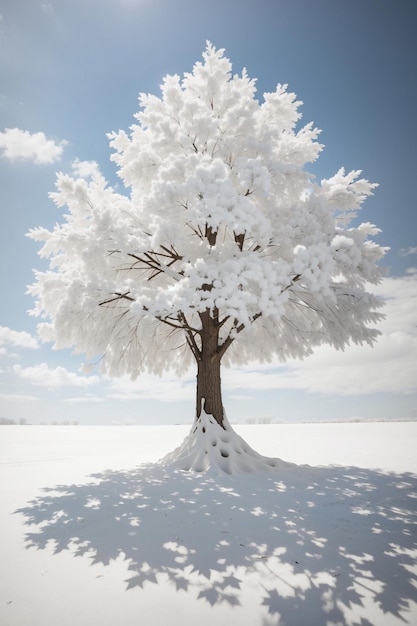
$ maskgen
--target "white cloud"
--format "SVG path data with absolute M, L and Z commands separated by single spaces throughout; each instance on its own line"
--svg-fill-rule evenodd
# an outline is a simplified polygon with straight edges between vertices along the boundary
M 54 9 L 51 3 L 41 3 L 41 8 L 44 13 L 48 15 L 54 15 Z
M 341 353 L 328 346 L 317 348 L 314 354 L 303 361 L 291 360 L 284 366 L 277 367 L 253 365 L 237 369 L 225 370 L 223 374 L 224 389 L 239 390 L 297 389 L 312 392 L 342 395 L 361 395 L 375 393 L 410 393 L 417 392 L 417 328 L 416 321 L 417 299 L 417 275 L 413 274 L 402 278 L 387 278 L 374 290 L 387 301 L 384 310 L 386 317 L 379 325 L 382 334 L 373 348 L 367 346 L 349 346 Z
M 195 398 L 195 373 L 192 378 L 187 375 L 180 377 L 166 375 L 162 378 L 155 376 L 144 374 L 134 381 L 126 377 L 118 378 L 109 380 L 110 388 L 107 397 L 111 399 L 124 400 L 157 400 L 167 402 L 189 400 Z
M 385 300 L 385 305 L 382 311 L 385 315 L 385 319 L 379 324 L 379 328 L 382 333 L 389 335 L 398 332 L 404 332 L 412 336 L 417 337 L 417 331 L 416 314 L 417 308 L 417 274 L 413 273 L 399 278 L 385 278 L 378 286 L 374 288 L 374 292 Z
M 72 404 L 93 403 L 100 403 L 105 401 L 105 398 L 101 396 L 85 395 L 87 396 L 82 396 L 67 398 L 63 401 L 68 404 Z
M 67 142 L 63 141 L 57 143 L 52 139 L 48 139 L 43 132 L 32 133 L 16 128 L 11 129 L 7 128 L 4 132 L 0 132 L 0 149 L 3 149 L 3 155 L 10 160 L 19 159 L 23 159 L 30 160 L 39 164 L 47 164 L 52 163 L 60 159 L 63 149 Z
M 230 396 L 229 394 L 229 399 L 237 401 L 245 401 L 252 400 L 253 398 L 253 396 L 245 394 L 231 394 Z
M 399 251 L 399 255 L 401 256 L 405 256 L 416 255 L 417 253 L 417 246 L 411 246 L 409 247 L 400 249 Z
M 4 346 L 5 344 L 9 344 L 20 347 L 35 349 L 39 347 L 37 342 L 35 338 L 27 332 L 23 331 L 16 331 L 4 326 L 0 326 L 0 346 Z
M 72 162 L 72 169 L 75 175 L 85 179 L 91 178 L 100 175 L 100 171 L 99 166 L 96 161 L 82 161 L 77 159 Z
M 50 388 L 73 387 L 86 387 L 98 383 L 100 379 L 96 376 L 92 376 L 88 377 L 79 375 L 69 371 L 65 368 L 60 366 L 53 369 L 48 367 L 47 363 L 42 363 L 35 366 L 24 368 L 19 365 L 13 367 L 14 372 L 23 378 L 28 380 L 33 384 L 44 387 Z
M 35 396 L 24 394 L 0 394 L 0 398 L 5 401 L 27 401 L 34 402 L 32 401 L 37 401 L 40 399 Z

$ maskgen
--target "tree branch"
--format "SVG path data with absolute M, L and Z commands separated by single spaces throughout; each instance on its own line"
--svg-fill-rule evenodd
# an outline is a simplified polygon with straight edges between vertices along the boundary
M 217 231 L 213 230 L 213 228 L 206 223 L 205 228 L 205 237 L 211 246 L 215 246 L 217 237 Z
M 230 332 L 235 331 L 236 335 L 232 337 L 230 333 L 222 345 L 218 346 L 217 353 L 221 359 L 225 353 L 230 346 L 235 340 L 237 335 L 244 330 L 245 324 L 242 323 L 238 324 L 238 320 L 234 319 L 234 324 Z M 250 321 L 251 324 L 255 322 L 258 318 L 262 316 L 262 312 L 257 312 Z
M 177 330 L 182 330 L 183 328 L 183 326 L 179 324 L 177 324 L 169 320 L 169 317 L 164 318 L 160 316 L 155 316 L 156 319 L 162 323 L 163 323 Z
M 234 239 L 239 248 L 240 252 L 241 250 L 242 252 L 245 239 L 245 233 L 242 233 L 238 235 L 234 232 L 233 231 L 234 237 Z
M 191 327 L 188 322 L 184 313 L 179 311 L 178 316 L 179 321 L 183 324 L 183 329 L 185 330 L 187 342 L 196 360 L 200 360 L 198 359 L 201 358 L 201 352 L 196 342 L 195 338 L 195 334 L 199 334 L 200 331 Z
M 135 302 L 135 299 L 129 296 L 130 291 L 126 291 L 128 292 L 122 293 L 115 292 L 113 297 L 107 300 L 105 300 L 99 303 L 99 306 L 105 305 L 115 301 L 125 299 L 131 302 Z
M 235 336 L 231 337 L 230 333 L 222 345 L 218 347 L 218 353 L 221 359 L 225 353 L 235 339 L 237 335 L 243 331 L 245 327 L 245 323 L 238 324 L 238 320 L 235 319 L 233 326 L 230 332 L 235 331 Z M 288 290 L 297 282 L 301 279 L 301 275 L 297 274 L 291 281 L 288 285 L 281 290 L 281 293 Z M 262 312 L 259 312 L 254 315 L 250 321 L 252 325 L 256 320 L 262 316 Z M 226 318 L 220 323 L 222 324 L 229 318 Z
M 175 249 L 170 250 L 164 246 L 160 246 L 165 252 L 148 251 L 139 256 L 133 253 L 128 253 L 128 256 L 136 259 L 136 262 L 126 269 L 136 269 L 151 270 L 154 272 L 148 279 L 149 281 L 162 273 L 166 274 L 175 280 L 179 280 L 183 275 L 182 271 L 177 272 L 170 267 L 177 261 L 182 259 L 183 257 L 176 252 Z M 171 261 L 165 265 L 158 257 L 168 258 Z M 145 267 L 135 267 L 141 262 Z

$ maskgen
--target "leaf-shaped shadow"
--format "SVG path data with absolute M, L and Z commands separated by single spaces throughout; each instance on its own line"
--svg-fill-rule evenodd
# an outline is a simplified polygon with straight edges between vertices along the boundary
M 353 626 L 366 626 L 366 606 L 371 605 L 406 622 L 417 587 L 417 538 L 416 533 L 417 477 L 410 474 L 400 475 L 350 467 L 314 468 L 293 466 L 272 473 L 218 478 L 181 472 L 169 472 L 158 464 L 139 467 L 132 471 L 110 471 L 92 476 L 91 483 L 59 486 L 44 490 L 42 496 L 17 511 L 34 530 L 26 535 L 27 547 L 43 548 L 52 544 L 56 553 L 69 549 L 76 556 L 88 553 L 92 562 L 106 565 L 123 555 L 132 574 L 126 582 L 127 589 L 167 579 L 179 593 L 193 591 L 196 598 L 211 605 L 223 602 L 233 606 L 241 604 L 246 586 L 257 587 L 260 611 L 264 611 L 266 623 L 273 617 L 290 626 L 308 623 L 346 623 L 347 614 Z

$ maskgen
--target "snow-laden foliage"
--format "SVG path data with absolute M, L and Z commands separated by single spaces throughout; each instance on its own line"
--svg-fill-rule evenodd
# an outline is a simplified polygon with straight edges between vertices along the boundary
M 162 83 L 160 96 L 141 94 L 137 121 L 129 131 L 110 134 L 113 157 L 127 193 L 116 193 L 98 173 L 89 181 L 59 173 L 56 192 L 50 195 L 58 207 L 68 207 L 64 221 L 51 231 L 35 227 L 28 236 L 44 243 L 40 255 L 50 259 L 50 270 L 36 273 L 36 283 L 29 288 L 37 300 L 34 313 L 46 319 L 40 326 L 40 335 L 60 348 L 73 346 L 91 359 L 99 357 L 102 369 L 111 375 L 137 375 L 145 369 L 157 373 L 174 366 L 180 372 L 202 351 L 202 314 L 208 311 L 218 330 L 217 354 L 228 364 L 260 359 L 303 357 L 323 341 L 342 349 L 348 341 L 373 343 L 377 332 L 368 326 L 378 319 L 376 298 L 366 290 L 366 283 L 377 283 L 381 275 L 377 263 L 385 251 L 369 238 L 379 231 L 372 225 L 349 226 L 352 219 L 375 185 L 361 178 L 358 171 L 347 173 L 341 168 L 333 177 L 317 183 L 304 165 L 315 160 L 323 147 L 317 140 L 319 132 L 311 123 L 298 129 L 300 101 L 281 84 L 260 103 L 255 98 L 255 82 L 245 74 L 232 76 L 231 65 L 223 52 L 208 44 L 202 58 L 185 77 L 167 76 Z

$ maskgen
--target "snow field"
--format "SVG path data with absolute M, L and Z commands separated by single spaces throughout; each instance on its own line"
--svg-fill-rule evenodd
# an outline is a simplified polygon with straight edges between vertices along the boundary
M 4 574 L 0 600 L 0 622 L 5 626 L 86 626 L 96 622 L 102 626 L 147 624 L 151 626 L 238 623 L 244 626 L 360 626 L 414 626 L 417 621 L 417 543 L 415 533 L 417 494 L 416 423 L 362 423 L 354 424 L 298 424 L 234 426 L 237 432 L 262 455 L 281 458 L 291 463 L 269 472 L 234 475 L 182 472 L 154 462 L 182 443 L 189 426 L 101 427 L 1 427 L 0 434 L 1 521 L 3 537 L 0 560 Z

